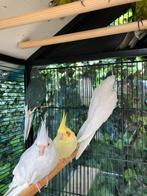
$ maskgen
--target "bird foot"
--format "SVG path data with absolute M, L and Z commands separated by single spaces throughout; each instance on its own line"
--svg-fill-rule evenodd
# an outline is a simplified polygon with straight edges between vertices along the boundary
M 45 187 L 48 187 L 49 180 L 48 180 L 47 176 L 45 177 L 46 183 Z
M 35 183 L 35 185 L 39 193 L 41 193 L 41 187 L 39 183 Z

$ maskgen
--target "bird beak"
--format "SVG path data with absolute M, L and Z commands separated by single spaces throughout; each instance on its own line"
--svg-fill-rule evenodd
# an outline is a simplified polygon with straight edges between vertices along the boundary
M 65 139 L 64 138 L 64 133 L 60 133 L 59 138 L 61 140 Z
M 39 155 L 42 156 L 44 155 L 45 147 L 44 145 L 39 145 Z

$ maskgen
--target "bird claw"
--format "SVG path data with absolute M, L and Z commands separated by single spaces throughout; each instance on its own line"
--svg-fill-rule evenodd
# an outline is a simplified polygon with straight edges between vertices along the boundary
M 39 183 L 35 183 L 35 185 L 39 193 L 41 193 L 41 188 Z
M 85 8 L 84 0 L 80 0 L 80 1 L 83 7 L 84 6 Z
M 58 162 L 60 164 L 66 164 L 66 160 L 64 159 L 59 159 Z
M 143 23 L 142 19 L 140 19 L 136 22 L 138 23 L 138 27 L 139 31 L 141 30 L 140 27 L 140 22 L 143 27 Z
M 71 157 L 66 157 L 68 158 L 64 158 L 59 160 L 59 165 L 60 163 L 63 164 L 67 164 L 68 162 L 72 162 L 72 161 Z

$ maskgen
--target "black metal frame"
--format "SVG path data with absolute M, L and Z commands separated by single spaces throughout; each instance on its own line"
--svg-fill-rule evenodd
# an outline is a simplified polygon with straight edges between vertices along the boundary
M 42 60 L 34 60 L 29 62 L 29 60 L 25 62 L 27 63 L 25 64 L 37 65 L 42 65 L 55 64 L 68 63 L 72 63 L 80 61 L 87 61 L 100 59 L 109 58 L 119 57 L 122 58 L 122 57 L 126 58 L 133 57 L 131 58 L 138 56 L 147 56 L 147 48 L 144 48 L 140 49 L 136 49 L 126 50 L 111 52 L 95 53 L 83 55 L 76 56 L 72 56 L 72 58 L 67 56 L 65 60 L 65 57 L 55 58 L 53 58 L 49 60 L 44 59 Z
M 24 74 L 25 88 L 25 92 L 26 90 L 26 89 L 29 83 L 31 75 L 32 66 L 26 65 L 25 68 Z M 33 141 L 33 127 L 31 127 L 31 129 L 28 139 L 25 144 L 26 146 L 26 148 L 28 148 L 32 145 Z
M 25 65 L 25 63 L 26 61 L 22 59 L 17 58 L 6 55 L 2 54 L 0 54 L 0 60 L 3 61 L 15 64 L 21 65 Z

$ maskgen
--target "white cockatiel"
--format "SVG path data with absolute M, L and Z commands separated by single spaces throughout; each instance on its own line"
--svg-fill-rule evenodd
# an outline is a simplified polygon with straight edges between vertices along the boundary
M 24 141 L 28 139 L 26 138 L 28 138 L 31 127 L 34 114 L 34 112 L 36 108 L 36 107 L 32 110 L 28 109 L 28 105 L 25 105 L 25 117 L 24 132 Z
M 89 144 L 96 132 L 100 127 L 109 117 L 113 111 L 116 106 L 117 102 L 117 92 L 114 90 L 115 76 L 108 76 L 94 91 L 91 100 L 89 108 L 87 120 L 85 121 L 83 125 L 80 129 L 77 135 L 78 143 L 79 145 L 77 154 L 76 159 L 78 159 Z
M 40 129 L 39 131 L 36 139 L 32 146 L 23 153 L 18 163 L 14 169 L 13 172 L 14 177 L 13 178 L 12 182 L 9 187 L 9 189 L 5 195 L 10 196 L 16 196 L 31 184 L 36 184 L 39 190 L 39 186 L 38 181 L 39 181 L 50 173 L 57 164 L 57 158 L 56 151 L 54 145 L 52 141 L 48 136 L 48 131 L 46 127 L 46 120 L 42 120 Z

